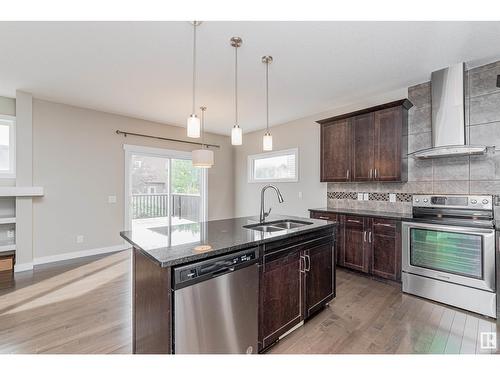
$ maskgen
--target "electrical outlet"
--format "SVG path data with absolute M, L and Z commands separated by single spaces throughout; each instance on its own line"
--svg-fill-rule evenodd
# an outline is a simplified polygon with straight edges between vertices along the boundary
M 117 202 L 117 198 L 116 195 L 111 195 L 109 196 L 108 197 L 108 203 L 113 204 Z
M 369 193 L 363 193 L 363 200 L 368 201 L 369 199 Z
M 7 233 L 7 238 L 14 238 L 15 236 L 15 230 L 11 229 L 13 230 L 8 230 Z
M 77 235 L 76 238 L 76 242 L 79 243 L 83 243 L 84 241 L 84 236 L 82 235 Z
M 303 195 L 301 191 L 299 191 L 298 194 L 298 198 L 301 199 L 302 199 Z
M 394 193 L 389 193 L 389 202 L 394 203 L 396 202 L 396 194 Z
M 357 193 L 357 200 L 363 200 L 363 193 Z

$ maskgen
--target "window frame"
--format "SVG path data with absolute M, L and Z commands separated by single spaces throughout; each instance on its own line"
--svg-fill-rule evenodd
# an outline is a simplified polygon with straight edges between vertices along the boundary
M 0 115 L 0 122 L 5 123 L 9 126 L 9 170 L 5 171 L 0 171 L 0 179 L 16 179 L 16 117 L 8 115 Z
M 283 182 L 299 182 L 299 152 L 298 148 L 291 148 L 289 149 L 281 150 L 249 155 L 247 161 L 247 175 L 248 183 L 263 183 L 276 182 L 274 183 Z M 261 179 L 255 179 L 254 172 L 254 161 L 261 159 L 266 159 L 274 157 L 281 156 L 291 155 L 291 154 L 295 155 L 295 178 L 283 178 Z

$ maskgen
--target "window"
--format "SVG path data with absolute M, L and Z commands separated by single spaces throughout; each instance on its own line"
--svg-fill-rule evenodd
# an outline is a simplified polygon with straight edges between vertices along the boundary
M 296 147 L 295 149 L 291 149 L 248 156 L 248 182 L 298 182 L 298 150 Z
M 0 178 L 14 178 L 15 176 L 15 120 L 9 117 L 5 116 L 0 116 Z

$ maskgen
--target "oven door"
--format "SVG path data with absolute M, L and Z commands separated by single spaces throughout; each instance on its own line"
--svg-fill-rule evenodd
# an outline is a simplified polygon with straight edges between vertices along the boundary
M 495 231 L 491 229 L 473 228 L 421 223 L 403 222 L 402 229 L 403 252 L 402 257 L 402 270 L 405 272 L 489 291 L 495 291 Z

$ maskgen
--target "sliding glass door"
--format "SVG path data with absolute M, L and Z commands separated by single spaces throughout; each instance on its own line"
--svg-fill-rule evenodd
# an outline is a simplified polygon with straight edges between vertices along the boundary
M 196 223 L 206 220 L 206 170 L 193 167 L 191 160 L 191 153 L 160 149 L 125 145 L 126 182 L 125 201 L 125 225 L 127 229 L 155 228 L 168 227 L 174 225 Z

